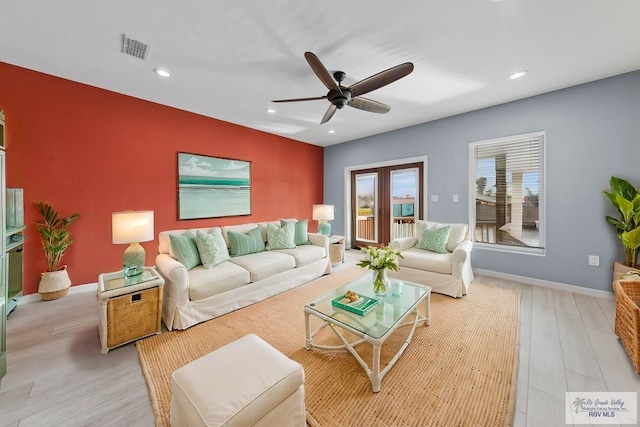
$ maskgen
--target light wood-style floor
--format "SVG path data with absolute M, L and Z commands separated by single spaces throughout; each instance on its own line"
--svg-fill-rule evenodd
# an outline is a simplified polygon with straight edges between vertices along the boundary
M 0 426 L 153 426 L 153 417 L 145 383 L 139 365 L 135 345 L 131 344 L 113 350 L 105 355 L 101 355 L 97 328 L 98 304 L 95 291 L 74 293 L 56 301 L 21 304 L 9 317 L 7 324 L 8 373 L 0 385 Z M 522 291 L 520 353 L 514 426 L 565 426 L 565 391 L 625 391 L 640 392 L 640 382 L 621 344 L 613 332 L 615 305 L 614 299 L 599 298 L 522 284 L 511 281 L 481 276 L 476 281 Z M 357 251 L 349 250 L 343 268 L 356 263 L 360 256 Z

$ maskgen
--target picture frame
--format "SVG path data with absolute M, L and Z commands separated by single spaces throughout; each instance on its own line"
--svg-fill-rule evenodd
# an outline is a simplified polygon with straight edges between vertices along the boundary
M 184 220 L 251 215 L 251 161 L 210 156 L 190 153 L 178 152 L 177 157 L 177 192 L 178 220 Z

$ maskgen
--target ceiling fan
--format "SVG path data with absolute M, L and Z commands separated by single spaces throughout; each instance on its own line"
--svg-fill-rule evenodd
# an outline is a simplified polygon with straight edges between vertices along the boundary
M 311 52 L 305 52 L 304 56 L 312 69 L 329 91 L 326 95 L 318 97 L 276 100 L 271 102 L 295 102 L 328 99 L 331 103 L 319 124 L 324 124 L 332 118 L 337 109 L 342 109 L 345 105 L 362 110 L 382 114 L 389 112 L 391 107 L 380 102 L 360 96 L 392 83 L 411 73 L 415 67 L 410 61 L 385 70 L 366 78 L 347 87 L 340 85 L 347 75 L 341 71 L 334 72 L 332 77 L 317 56 Z

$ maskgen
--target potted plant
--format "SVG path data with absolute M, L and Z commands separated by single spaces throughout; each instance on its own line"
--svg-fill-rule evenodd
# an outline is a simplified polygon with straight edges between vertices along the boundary
M 625 260 L 624 265 L 618 262 L 614 268 L 614 280 L 620 279 L 620 274 L 627 272 L 629 268 L 638 269 L 638 258 L 640 246 L 640 192 L 626 180 L 615 177 L 611 177 L 610 182 L 610 191 L 603 192 L 620 214 L 619 219 L 610 216 L 606 216 L 607 221 L 616 227 L 617 234 L 623 244 L 625 251 Z
M 42 273 L 38 290 L 43 300 L 51 300 L 60 298 L 67 295 L 71 282 L 68 275 L 66 265 L 60 266 L 61 260 L 66 250 L 73 241 L 70 236 L 69 225 L 81 215 L 76 213 L 64 218 L 59 218 L 59 213 L 48 204 L 39 201 L 35 203 L 42 218 L 42 222 L 35 222 L 36 226 L 41 238 L 43 247 L 47 262 L 47 271 Z

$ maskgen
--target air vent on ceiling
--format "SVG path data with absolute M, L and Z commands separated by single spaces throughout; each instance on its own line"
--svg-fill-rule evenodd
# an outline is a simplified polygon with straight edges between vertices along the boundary
M 143 60 L 147 60 L 151 47 L 151 45 L 146 44 L 137 40 L 130 38 L 123 34 L 122 52 L 128 55 L 130 55 Z

